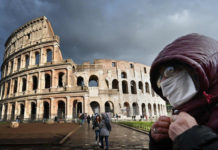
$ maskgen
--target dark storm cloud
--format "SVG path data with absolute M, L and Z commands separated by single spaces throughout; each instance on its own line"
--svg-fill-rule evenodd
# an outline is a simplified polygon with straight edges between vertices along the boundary
M 60 36 L 62 54 L 65 59 L 71 58 L 77 63 L 81 63 L 85 61 L 92 61 L 99 58 L 118 59 L 143 63 L 149 65 L 162 48 L 180 36 L 190 33 L 196 32 L 210 36 L 214 38 L 218 39 L 218 33 L 217 28 L 218 24 L 217 17 L 218 13 L 216 7 L 218 3 L 214 1 L 207 2 L 202 0 L 182 1 L 165 0 L 164 3 L 160 0 L 137 0 L 135 1 L 129 0 L 46 0 L 0 0 L 0 37 L 1 59 L 4 51 L 4 43 L 10 34 L 18 27 L 35 18 L 42 16 L 46 16 L 50 21 L 56 35 Z

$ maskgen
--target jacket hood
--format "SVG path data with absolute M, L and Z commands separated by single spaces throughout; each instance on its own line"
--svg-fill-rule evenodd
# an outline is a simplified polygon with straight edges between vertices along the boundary
M 189 34 L 181 37 L 177 39 L 170 44 L 165 47 L 159 54 L 153 62 L 151 67 L 150 74 L 150 79 L 153 90 L 161 97 L 166 100 L 162 93 L 161 89 L 157 87 L 157 81 L 160 75 L 159 71 L 162 66 L 169 65 L 174 65 L 176 64 L 181 65 L 185 65 L 191 71 L 193 76 L 196 80 L 194 81 L 198 82 L 198 92 L 206 91 L 208 93 L 213 95 L 218 93 L 215 92 L 217 88 L 218 84 L 218 78 L 216 77 L 218 72 L 218 42 L 212 38 L 194 33 L 193 34 Z

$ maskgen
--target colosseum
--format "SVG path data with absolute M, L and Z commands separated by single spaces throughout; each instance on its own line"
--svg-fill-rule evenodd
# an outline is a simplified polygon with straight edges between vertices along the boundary
M 113 115 L 117 114 L 122 118 L 126 119 L 134 117 L 139 118 L 143 115 L 151 119 L 163 115 L 167 114 L 165 101 L 155 94 L 151 87 L 149 80 L 149 66 L 137 63 L 125 61 L 101 59 L 94 60 L 94 63 L 86 62 L 82 64 L 77 64 L 71 59 L 63 59 L 59 43 L 59 37 L 54 33 L 50 23 L 45 16 L 32 20 L 20 27 L 10 35 L 5 44 L 5 51 L 1 69 L 0 94 L 0 120 L 13 120 L 19 117 L 24 120 L 41 120 L 46 119 L 53 120 L 57 117 L 70 121 L 78 117 L 79 114 L 84 113 L 89 114 L 107 112 Z

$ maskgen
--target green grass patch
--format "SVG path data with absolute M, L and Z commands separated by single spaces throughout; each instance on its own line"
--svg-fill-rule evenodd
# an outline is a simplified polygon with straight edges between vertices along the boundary
M 128 126 L 142 130 L 146 131 L 150 131 L 151 125 L 152 127 L 153 122 L 149 122 L 139 121 L 121 121 L 116 123 L 126 125 Z
M 0 125 L 3 124 L 8 124 L 8 122 L 4 121 L 0 121 Z

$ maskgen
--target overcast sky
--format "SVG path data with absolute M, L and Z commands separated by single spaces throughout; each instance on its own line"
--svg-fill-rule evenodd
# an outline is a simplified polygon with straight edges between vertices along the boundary
M 165 46 L 180 36 L 190 33 L 200 33 L 218 39 L 218 1 L 214 0 L 207 1 L 203 0 L 117 0 L 0 0 L 0 64 L 2 64 L 4 49 L 4 43 L 13 31 L 20 26 L 33 19 L 42 16 L 46 16 L 51 23 L 56 35 L 60 36 L 61 41 L 60 46 L 64 59 L 72 58 L 78 65 L 85 61 L 89 61 L 93 62 L 94 59 L 111 59 L 124 60 L 142 63 L 147 65 L 151 65 L 152 61 Z

